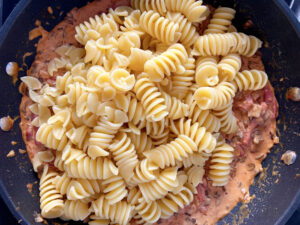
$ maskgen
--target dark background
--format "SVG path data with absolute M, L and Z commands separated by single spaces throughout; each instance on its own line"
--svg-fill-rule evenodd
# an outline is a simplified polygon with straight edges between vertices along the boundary
M 0 0 L 0 26 L 4 23 L 6 19 L 15 6 L 19 1 L 20 0 Z M 8 209 L 3 201 L 0 196 L 0 225 L 11 225 L 18 224 Z M 288 5 L 289 5 L 291 9 L 295 14 L 299 21 L 300 23 L 300 0 L 285 0 Z M 300 225 L 300 204 L 299 207 L 289 220 L 286 225 Z

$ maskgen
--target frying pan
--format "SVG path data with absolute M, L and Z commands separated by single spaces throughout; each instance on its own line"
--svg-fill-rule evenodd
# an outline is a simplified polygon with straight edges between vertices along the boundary
M 299 151 L 300 136 L 300 104 L 285 100 L 285 93 L 288 87 L 295 86 L 300 86 L 300 25 L 282 0 L 243 0 L 235 1 L 223 1 L 209 1 L 210 4 L 234 7 L 238 10 L 234 23 L 240 31 L 255 35 L 264 41 L 263 58 L 266 70 L 275 89 L 276 96 L 279 102 L 278 133 L 280 137 L 280 144 L 276 145 L 263 163 L 264 170 L 267 175 L 267 179 L 256 178 L 254 185 L 250 189 L 250 193 L 255 194 L 255 198 L 248 204 L 247 208 L 238 206 L 219 224 L 232 224 L 237 223 L 263 225 L 284 224 L 300 203 L 300 178 L 296 178 L 296 174 L 300 172 L 300 156 L 292 166 L 285 166 L 280 160 L 281 154 L 287 150 Z M 51 30 L 74 6 L 81 7 L 88 2 L 83 0 L 62 1 L 54 0 L 21 0 L 0 30 L 0 73 L 1 78 L 0 87 L 0 117 L 8 115 L 12 117 L 19 115 L 19 107 L 21 96 L 17 90 L 17 86 L 12 85 L 11 78 L 5 74 L 6 64 L 10 61 L 17 61 L 24 70 L 20 72 L 21 77 L 26 74 L 27 65 L 31 65 L 34 58 L 34 54 L 23 60 L 24 52 L 35 52 L 34 41 L 28 42 L 28 32 L 33 29 L 35 20 L 39 19 L 46 30 Z M 27 155 L 18 153 L 18 148 L 25 149 L 20 130 L 18 126 L 18 119 L 10 132 L 0 132 L 0 141 L 1 145 L 0 156 L 0 192 L 2 197 L 15 217 L 22 224 L 39 224 L 34 221 L 34 212 L 39 212 L 38 181 L 37 177 L 33 170 Z M 243 30 L 243 23 L 249 19 L 253 21 L 254 26 L 247 30 Z M 16 157 L 6 158 L 7 153 L 12 149 L 16 150 Z M 25 186 L 29 183 L 33 183 L 33 190 L 30 194 Z M 50 16 L 47 12 L 48 5 L 54 9 L 54 14 Z M 18 145 L 12 146 L 10 141 L 17 141 Z

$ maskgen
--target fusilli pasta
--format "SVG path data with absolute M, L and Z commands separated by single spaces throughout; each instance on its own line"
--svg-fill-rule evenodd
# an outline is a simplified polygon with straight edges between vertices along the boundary
M 174 22 L 164 17 L 162 17 L 157 13 L 151 10 L 146 12 L 143 12 L 140 18 L 140 27 L 146 32 L 152 36 L 163 42 L 163 43 L 170 44 L 174 43 L 178 41 L 181 35 L 179 31 L 179 25 L 174 23 Z

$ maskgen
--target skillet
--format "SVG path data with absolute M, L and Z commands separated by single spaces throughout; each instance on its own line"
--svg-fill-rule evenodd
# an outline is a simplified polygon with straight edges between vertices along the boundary
M 206 1 L 214 6 L 219 5 L 233 7 L 237 10 L 236 18 L 233 22 L 237 27 L 239 31 L 255 35 L 264 41 L 265 46 L 262 50 L 265 67 L 275 91 L 279 104 L 278 131 L 280 139 L 280 144 L 274 146 L 269 155 L 263 163 L 268 178 L 264 179 L 257 177 L 254 184 L 250 189 L 250 193 L 255 195 L 254 200 L 245 207 L 237 206 L 220 224 L 226 223 L 231 224 L 237 223 L 263 225 L 284 224 L 300 203 L 300 178 L 296 178 L 296 174 L 300 174 L 300 156 L 292 166 L 285 166 L 280 160 L 281 154 L 287 150 L 298 151 L 298 143 L 300 146 L 300 127 L 299 123 L 300 109 L 299 103 L 292 102 L 285 99 L 285 93 L 288 87 L 295 86 L 300 86 L 300 25 L 283 0 L 249 0 L 231 1 L 221 0 L 219 1 Z M 10 61 L 17 61 L 25 69 L 18 74 L 23 77 L 27 68 L 33 62 L 34 54 L 23 60 L 24 52 L 35 52 L 34 45 L 35 41 L 28 41 L 28 32 L 34 28 L 34 24 L 37 19 L 41 20 L 44 28 L 50 31 L 74 6 L 81 7 L 88 1 L 78 0 L 67 1 L 49 0 L 21 0 L 0 30 L 0 74 L 1 78 L 0 87 L 0 117 L 8 115 L 12 117 L 19 115 L 19 107 L 21 96 L 17 90 L 17 86 L 12 85 L 11 78 L 5 74 L 6 64 Z M 26 154 L 18 154 L 18 148 L 25 149 L 20 130 L 18 126 L 19 120 L 17 120 L 12 130 L 8 132 L 0 132 L 0 141 L 1 145 L 0 156 L 0 194 L 17 220 L 22 224 L 39 224 L 34 221 L 34 212 L 39 212 L 38 181 Z M 244 30 L 243 24 L 250 18 L 255 25 L 249 29 Z M 16 157 L 6 158 L 7 153 L 12 149 L 16 150 Z M 33 191 L 29 194 L 26 185 L 33 182 Z M 47 10 L 48 5 L 54 9 L 54 14 L 50 16 Z M 10 141 L 17 141 L 18 145 L 12 146 Z M 274 183 L 278 178 L 278 184 Z M 244 219 L 247 214 L 249 218 Z M 59 15 L 60 11 L 64 13 Z

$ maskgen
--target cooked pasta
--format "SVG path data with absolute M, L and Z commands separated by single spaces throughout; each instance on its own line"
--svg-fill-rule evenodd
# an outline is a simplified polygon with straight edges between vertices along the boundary
M 125 92 L 129 91 L 133 88 L 135 83 L 135 79 L 134 75 L 130 74 L 127 70 L 123 69 L 115 69 L 115 70 L 111 72 L 111 77 L 110 75 L 111 83 L 119 92 Z
M 165 168 L 160 174 L 157 179 L 146 183 L 142 183 L 138 185 L 144 199 L 147 203 L 164 197 L 167 193 L 173 189 L 178 186 L 178 180 L 176 179 L 177 175 L 177 168 Z
M 137 185 L 136 187 L 130 188 L 129 192 L 127 196 L 127 202 L 132 205 L 135 206 L 138 204 L 139 200 L 142 196 L 141 192 L 138 188 Z
M 83 157 L 78 160 L 75 159 L 70 162 L 69 163 L 64 165 L 64 168 L 68 175 L 69 176 L 73 178 L 94 179 L 105 179 L 113 176 L 118 174 L 119 172 L 118 168 L 117 168 L 111 160 L 107 158 L 98 157 L 95 159 L 91 159 L 90 157 L 83 153 Z
M 154 37 L 163 42 L 163 43 L 170 44 L 174 43 L 178 41 L 181 35 L 179 31 L 179 25 L 174 23 L 174 22 L 164 17 L 162 17 L 157 13 L 151 10 L 146 12 L 143 12 L 140 18 L 140 25 L 142 29 L 153 37 Z
M 183 159 L 182 163 L 184 168 L 188 168 L 194 165 L 195 166 L 199 166 L 203 167 L 204 166 L 206 161 L 209 159 L 210 155 L 210 154 L 203 152 L 197 153 L 199 152 L 196 152 Z
M 198 166 L 194 165 L 187 169 L 188 181 L 188 183 L 195 187 L 197 187 L 201 182 L 202 184 L 202 179 L 205 172 L 204 167 L 202 166 Z
M 142 103 L 145 110 L 146 116 L 146 118 L 150 121 L 159 121 L 161 120 L 168 115 L 167 108 L 165 101 L 158 89 L 151 80 L 147 77 L 141 77 L 137 79 L 137 80 L 134 87 L 134 93 L 135 91 L 137 97 L 141 102 Z
M 181 118 L 180 120 L 175 121 L 171 121 L 170 127 L 171 131 L 177 135 L 184 135 L 188 137 L 192 140 L 193 140 L 197 147 L 196 151 L 200 152 L 204 151 L 208 153 L 212 152 L 214 149 L 216 145 L 216 140 L 214 136 L 209 132 L 208 131 L 207 133 L 205 128 L 200 126 L 199 123 L 192 123 L 191 119 L 186 120 L 185 118 Z
M 134 10 L 125 18 L 123 26 L 121 26 L 121 30 L 124 32 L 131 31 L 133 31 L 140 35 L 144 35 L 145 34 L 143 30 L 142 29 L 139 24 L 141 13 L 141 11 L 139 10 Z
M 166 219 L 173 215 L 174 213 L 178 212 L 179 208 L 184 208 L 184 207 L 192 202 L 194 198 L 194 194 L 190 188 L 189 189 L 187 184 L 186 186 L 183 186 L 179 193 L 175 194 L 171 193 L 169 193 L 163 198 L 159 200 L 158 199 L 158 204 L 161 209 L 161 218 Z
M 218 72 L 217 61 L 217 57 L 209 56 L 205 56 L 207 57 L 199 57 L 196 62 L 196 68 L 195 79 L 196 83 L 200 86 L 215 86 L 219 81 Z
M 211 20 L 207 28 L 204 32 L 204 34 L 213 33 L 226 33 L 228 30 L 233 18 L 234 18 L 236 12 L 234 9 L 226 7 L 218 7 L 215 11 Z
M 137 133 L 131 132 L 129 135 L 129 139 L 130 137 L 131 141 L 134 145 L 139 158 L 140 159 L 141 159 L 145 156 L 142 153 L 145 151 L 152 149 L 153 145 L 152 139 L 143 131 L 141 131 L 140 134 L 135 134 Z
M 186 104 L 188 105 L 189 111 L 188 118 L 192 119 L 192 123 L 198 122 L 200 126 L 202 126 L 206 128 L 208 132 L 218 132 L 220 129 L 221 125 L 221 121 L 208 110 L 201 110 L 197 104 L 193 99 L 193 98 L 192 94 L 189 94 L 186 99 Z
M 78 179 L 71 179 L 73 180 L 69 183 L 67 191 L 67 199 L 70 200 L 78 200 L 87 198 L 92 196 L 95 194 L 100 193 L 101 188 L 101 184 L 100 182 L 96 180 Z
M 205 19 L 205 18 L 207 15 L 208 10 L 206 6 L 202 5 L 202 1 L 190 0 L 165 0 L 165 4 L 168 11 L 173 12 L 180 12 L 191 22 L 196 22 L 198 23 Z
M 175 97 L 170 96 L 170 95 L 165 92 L 161 92 L 163 98 L 164 98 L 168 113 L 170 119 L 176 120 L 177 119 L 184 117 L 188 115 L 188 105 L 184 103 L 180 100 Z
M 36 134 L 36 140 L 45 145 L 45 146 L 49 148 L 56 149 L 59 151 L 63 150 L 67 144 L 67 137 L 68 136 L 64 135 L 59 139 L 58 139 L 54 137 L 54 132 L 55 126 L 53 125 L 48 125 L 47 123 L 43 123 L 39 128 Z
M 171 77 L 172 85 L 170 92 L 171 95 L 181 100 L 186 97 L 187 93 L 189 92 L 190 88 L 192 85 L 195 78 L 195 59 L 191 57 L 190 56 L 184 65 L 185 71 L 182 73 L 173 73 Z
M 137 155 L 136 152 L 135 148 L 127 134 L 123 132 L 118 133 L 118 134 L 114 140 L 113 144 L 110 146 L 110 150 L 112 153 L 117 165 L 118 166 L 120 175 L 124 178 L 126 182 L 130 180 L 132 178 L 134 169 L 138 163 Z
M 63 213 L 64 208 L 64 204 L 63 197 L 55 187 L 53 183 L 53 181 L 58 174 L 59 173 L 50 170 L 47 164 L 44 168 L 40 181 L 40 188 L 39 186 L 40 194 L 40 199 L 41 215 L 45 218 L 53 218 L 60 217 Z
M 209 34 L 201 36 L 198 38 L 194 45 L 194 49 L 193 54 L 201 56 L 215 56 L 219 55 L 224 56 L 228 55 L 230 53 L 237 53 L 249 57 L 253 56 L 257 50 L 257 49 L 261 47 L 262 43 L 259 39 L 253 36 L 249 36 L 245 34 L 233 32 L 234 33 L 218 34 Z
M 144 65 L 146 62 L 152 58 L 152 52 L 148 50 L 143 50 L 139 48 L 131 48 L 131 53 L 129 59 L 129 68 L 133 70 L 138 72 L 142 72 L 144 69 Z
M 153 135 L 155 134 L 150 135 L 150 137 L 152 140 L 152 142 L 154 146 L 158 146 L 164 144 L 165 144 L 169 141 L 170 137 L 169 133 L 170 133 L 168 128 L 165 128 L 164 132 L 160 133 L 161 134 Z
M 107 179 L 106 179 L 102 182 L 103 188 L 103 193 L 105 193 L 105 199 L 107 199 L 109 204 L 111 205 L 116 203 L 120 201 L 127 196 L 128 192 L 125 182 L 123 178 L 119 176 L 114 176 Z
M 165 4 L 165 0 L 131 0 L 131 5 L 134 9 L 138 9 L 143 12 L 152 10 L 159 13 L 161 15 L 165 15 L 167 11 L 166 8 Z
M 234 115 L 232 109 L 233 100 L 232 102 L 231 100 L 227 105 L 220 107 L 216 108 L 213 110 L 213 114 L 219 118 L 221 122 L 221 126 L 220 130 L 225 133 L 230 134 L 231 134 L 235 133 L 238 129 L 238 125 L 237 120 Z
M 156 222 L 160 219 L 161 215 L 161 208 L 157 202 L 155 201 L 147 202 L 143 200 L 140 201 L 135 208 L 138 214 L 134 217 L 136 220 L 138 225 L 139 224 L 145 223 L 149 223 L 151 224 Z
M 107 149 L 113 140 L 116 134 L 122 125 L 122 123 L 115 123 L 111 122 L 104 118 L 102 118 L 97 124 L 94 128 L 90 135 L 89 140 L 88 155 L 93 158 L 95 158 L 101 156 L 106 156 L 110 154 L 107 150 Z
M 230 163 L 232 162 L 233 158 L 233 153 L 234 149 L 229 145 L 225 143 L 224 144 L 218 145 L 212 153 L 212 158 L 210 162 L 208 174 L 208 176 L 212 181 L 213 186 L 224 186 L 228 183 L 230 172 Z
M 60 193 L 60 194 L 65 195 L 67 194 L 68 187 L 72 179 L 69 177 L 67 173 L 63 173 L 62 175 L 59 175 L 54 178 L 52 183 L 54 184 L 56 188 Z
M 179 40 L 182 44 L 186 46 L 190 46 L 195 43 L 195 42 L 199 36 L 198 32 L 196 31 L 196 27 L 189 21 L 188 20 L 185 16 L 180 13 L 172 13 L 168 12 L 166 16 L 168 19 L 179 25 L 179 32 L 181 32 L 181 36 Z
M 237 54 L 230 54 L 222 58 L 218 64 L 218 68 L 219 72 L 218 77 L 219 75 L 219 80 L 224 81 L 231 81 L 233 80 L 240 69 L 241 67 L 241 57 Z
M 139 161 L 139 163 L 134 170 L 134 174 L 130 181 L 128 182 L 132 185 L 135 185 L 140 183 L 144 183 L 157 179 L 158 167 L 147 159 L 142 159 L 144 160 Z
M 73 201 L 71 200 L 66 200 L 65 203 L 64 209 L 64 213 L 62 217 L 65 220 L 72 220 L 76 221 L 83 220 L 89 216 L 90 212 L 88 203 L 83 203 L 82 201 L 78 200 Z
M 220 7 L 215 10 L 205 31 L 208 22 L 201 23 L 209 14 L 209 7 L 202 5 L 202 0 L 130 0 L 131 6 L 120 6 L 95 16 L 75 27 L 75 38 L 78 43 L 63 45 L 55 50 L 56 57 L 47 64 L 45 75 L 52 76 L 52 79 L 41 79 L 30 76 L 20 78 L 26 86 L 27 95 L 33 101 L 29 108 L 34 118 L 31 123 L 34 128 L 35 141 L 42 144 L 44 149 L 36 154 L 33 161 L 35 171 L 44 168 L 40 181 L 40 199 L 41 215 L 46 218 L 54 218 L 59 217 L 64 220 L 82 220 L 90 225 L 129 224 L 132 218 L 136 224 L 152 224 L 168 218 L 194 201 L 195 194 L 205 186 L 223 186 L 228 183 L 234 150 L 223 137 L 231 137 L 238 134 L 239 125 L 232 109 L 233 100 L 237 92 L 261 90 L 269 80 L 265 71 L 253 70 L 246 70 L 239 72 L 242 66 L 242 59 L 253 56 L 263 44 L 258 38 L 238 32 L 231 23 L 235 15 L 235 9 Z M 204 35 L 200 35 L 199 30 L 204 31 Z
M 236 88 L 232 83 L 226 82 L 221 82 L 215 87 L 201 87 L 196 90 L 193 97 L 200 109 L 204 110 L 208 109 L 212 109 L 216 107 L 221 107 L 227 104 L 232 100 L 235 95 Z
M 179 135 L 176 139 L 168 144 L 162 145 L 159 146 L 149 151 L 144 153 L 148 159 L 156 164 L 161 168 L 163 169 L 170 166 L 175 166 L 176 160 L 177 160 L 181 161 L 190 154 L 197 150 L 197 146 L 196 144 L 192 139 L 185 135 Z
M 133 206 L 129 204 L 125 201 L 120 201 L 115 204 L 111 205 L 110 205 L 108 200 L 106 200 L 104 196 L 100 196 L 98 199 L 92 202 L 91 209 L 95 214 L 95 215 L 100 217 L 104 219 L 109 219 L 114 223 L 121 224 L 119 225 L 124 225 L 128 224 L 128 223 L 131 218 L 132 214 Z
M 252 90 L 258 90 L 263 88 L 266 84 L 268 80 L 268 78 L 267 74 L 263 71 L 255 70 L 249 70 L 251 71 L 244 70 L 246 71 L 239 72 L 236 76 L 232 82 L 236 88 L 237 91 Z
M 170 46 L 167 50 L 160 55 L 154 57 L 146 62 L 144 66 L 145 71 L 148 75 L 151 80 L 157 82 L 159 82 L 163 80 L 165 75 L 170 76 L 172 71 L 173 72 L 180 71 L 184 72 L 184 69 L 183 64 L 187 61 L 188 57 L 187 53 L 184 46 L 180 44 L 175 44 Z

